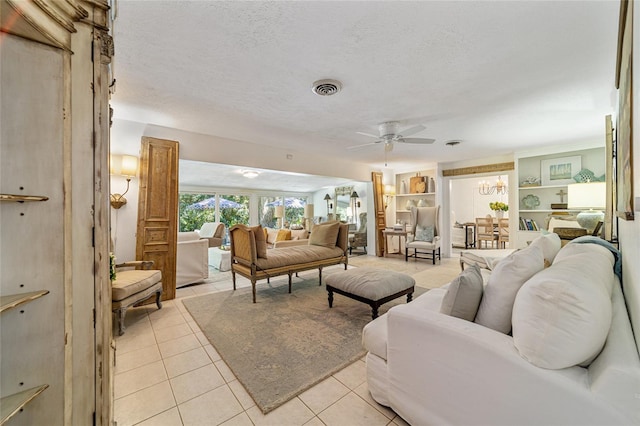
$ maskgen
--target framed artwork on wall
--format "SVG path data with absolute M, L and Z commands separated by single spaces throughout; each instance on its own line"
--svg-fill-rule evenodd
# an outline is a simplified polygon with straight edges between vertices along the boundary
M 619 90 L 618 118 L 616 144 L 616 215 L 625 220 L 634 220 L 633 191 L 633 153 L 632 144 L 633 140 L 632 127 L 632 15 L 633 2 L 622 1 L 620 10 L 619 37 L 617 65 L 617 86 Z
M 541 181 L 543 186 L 560 185 L 575 183 L 574 177 L 581 169 L 581 156 L 572 156 L 570 157 L 566 157 L 543 160 L 541 162 Z

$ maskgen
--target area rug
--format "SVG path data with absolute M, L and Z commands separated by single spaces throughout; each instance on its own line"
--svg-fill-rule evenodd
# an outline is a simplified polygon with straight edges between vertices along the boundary
M 272 280 L 271 284 L 260 282 L 257 287 L 257 304 L 252 303 L 250 287 L 236 290 L 214 293 L 187 299 L 182 302 L 208 339 L 262 411 L 266 414 L 309 388 L 362 357 L 365 353 L 361 343 L 362 329 L 372 319 L 370 306 L 335 294 L 333 308 L 328 308 L 327 293 L 324 286 L 318 286 L 317 273 L 294 278 L 292 294 L 288 294 L 287 277 Z M 405 296 L 383 305 L 380 309 L 380 315 L 396 304 L 407 302 Z M 415 297 L 427 290 L 416 288 Z

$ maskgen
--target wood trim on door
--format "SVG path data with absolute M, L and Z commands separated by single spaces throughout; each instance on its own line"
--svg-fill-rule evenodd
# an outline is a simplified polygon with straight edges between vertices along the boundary
M 162 300 L 174 299 L 176 291 L 176 268 L 178 193 L 178 171 L 179 143 L 175 141 L 143 137 L 140 162 L 140 177 L 136 255 L 137 260 L 154 260 L 154 269 L 160 269 L 162 273 L 163 291 Z
M 380 257 L 384 256 L 384 239 L 383 232 L 386 226 L 386 215 L 383 196 L 384 186 L 382 182 L 383 178 L 383 174 L 380 172 L 372 172 L 373 192 L 374 198 L 376 237 L 376 256 Z

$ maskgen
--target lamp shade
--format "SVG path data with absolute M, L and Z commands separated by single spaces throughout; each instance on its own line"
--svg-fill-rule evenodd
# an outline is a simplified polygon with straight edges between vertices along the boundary
M 395 195 L 395 186 L 393 185 L 385 185 L 384 191 L 384 195 L 387 195 L 391 196 Z
M 275 207 L 274 211 L 275 209 L 274 216 L 276 218 L 280 218 L 284 217 L 284 206 L 280 205 Z
M 304 217 L 307 218 L 313 218 L 314 214 L 314 205 L 312 204 L 306 204 L 304 207 Z
M 324 198 L 325 201 L 328 201 L 332 199 L 329 194 L 326 194 Z
M 590 183 L 578 183 L 568 185 L 568 209 L 604 209 L 606 197 L 606 184 L 603 182 L 592 182 Z
M 127 177 L 134 177 L 137 175 L 138 167 L 138 158 L 134 156 L 113 154 L 110 157 L 110 174 L 115 175 L 119 175 Z

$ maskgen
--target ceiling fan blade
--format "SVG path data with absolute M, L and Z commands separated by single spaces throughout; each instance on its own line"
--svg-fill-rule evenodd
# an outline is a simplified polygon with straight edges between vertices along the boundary
M 374 142 L 363 144 L 352 146 L 347 147 L 346 149 L 349 150 L 354 150 L 362 148 L 373 145 L 376 145 L 380 143 L 382 141 L 380 140 Z
M 410 144 L 431 144 L 435 142 L 435 139 L 423 138 L 402 138 L 398 140 L 398 142 Z
M 426 129 L 426 127 L 422 125 L 417 125 L 412 127 L 411 127 L 399 132 L 402 136 L 409 136 L 420 132 Z
M 355 132 L 355 133 L 366 136 L 371 137 L 378 139 L 381 136 L 370 134 L 371 133 L 359 132 Z

